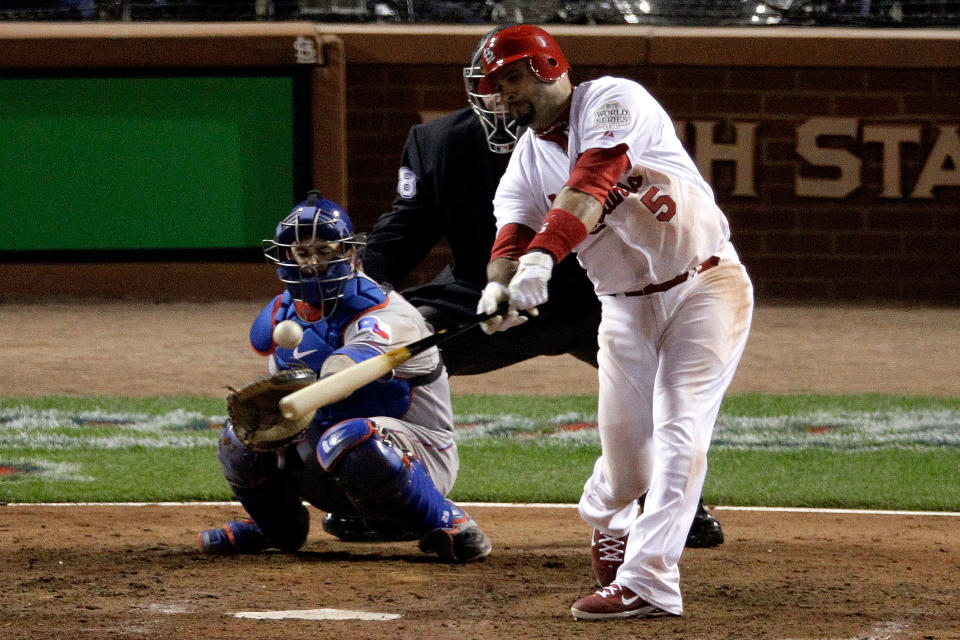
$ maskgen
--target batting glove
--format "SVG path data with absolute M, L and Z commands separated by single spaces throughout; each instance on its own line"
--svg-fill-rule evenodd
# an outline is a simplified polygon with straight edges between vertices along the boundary
M 532 309 L 546 302 L 548 298 L 548 284 L 554 263 L 552 257 L 549 253 L 534 251 L 520 257 L 518 269 L 509 284 L 508 290 L 511 302 L 518 309 L 523 310 Z
M 508 288 L 499 282 L 489 282 L 483 290 L 477 309 L 477 313 L 488 314 L 495 313 L 503 302 L 508 302 L 510 298 Z M 522 324 L 528 320 L 528 316 L 521 316 L 511 302 L 506 313 L 494 316 L 480 324 L 482 330 L 488 335 L 499 331 L 503 331 Z

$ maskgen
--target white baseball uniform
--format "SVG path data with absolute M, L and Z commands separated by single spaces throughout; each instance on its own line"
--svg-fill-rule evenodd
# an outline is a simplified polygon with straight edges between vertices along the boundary
M 728 221 L 714 202 L 712 191 L 677 138 L 671 119 L 644 87 L 625 79 L 605 77 L 575 87 L 570 110 L 567 149 L 527 131 L 519 141 L 494 199 L 498 229 L 511 222 L 539 230 L 554 198 L 568 180 L 577 158 L 586 150 L 626 145 L 629 166 L 609 193 L 600 221 L 575 249 L 603 304 L 599 335 L 599 429 L 603 451 L 584 487 L 578 510 L 587 523 L 614 537 L 631 534 L 616 581 L 660 608 L 679 615 L 682 611 L 678 564 L 695 513 L 706 472 L 706 456 L 722 397 L 733 377 L 747 340 L 753 307 L 752 285 L 730 242 Z M 643 514 L 638 514 L 637 497 L 647 492 Z

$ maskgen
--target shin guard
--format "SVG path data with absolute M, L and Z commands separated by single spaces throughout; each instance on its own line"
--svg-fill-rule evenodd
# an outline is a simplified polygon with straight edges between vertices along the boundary
M 351 419 L 334 425 L 322 435 L 317 446 L 317 457 L 322 467 L 337 478 L 342 488 L 361 512 L 367 515 L 393 518 L 413 530 L 423 533 L 437 529 L 448 529 L 454 526 L 456 508 L 437 489 L 422 463 L 387 444 L 368 419 Z

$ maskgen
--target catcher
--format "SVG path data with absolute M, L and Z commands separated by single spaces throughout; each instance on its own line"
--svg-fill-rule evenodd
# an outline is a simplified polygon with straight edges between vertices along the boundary
M 491 542 L 464 510 L 445 498 L 455 482 L 459 467 L 447 374 L 436 347 L 399 365 L 389 378 L 372 382 L 343 400 L 319 409 L 314 416 L 298 421 L 285 420 L 278 411 L 278 399 L 327 375 L 430 334 L 422 315 L 397 292 L 386 291 L 359 270 L 358 250 L 363 241 L 354 234 L 351 220 L 339 206 L 313 191 L 278 224 L 274 239 L 264 241 L 264 252 L 287 289 L 263 308 L 249 331 L 252 348 L 268 358 L 270 374 L 234 391 L 227 397 L 229 420 L 219 439 L 218 455 L 227 482 L 251 518 L 201 532 L 198 546 L 205 553 L 255 552 L 273 547 L 289 553 L 301 548 L 308 536 L 309 516 L 304 501 L 323 511 L 387 519 L 418 535 L 420 549 L 452 564 L 478 561 L 491 553 Z M 292 319 L 304 329 L 300 343 L 292 348 L 280 348 L 272 337 L 276 323 Z

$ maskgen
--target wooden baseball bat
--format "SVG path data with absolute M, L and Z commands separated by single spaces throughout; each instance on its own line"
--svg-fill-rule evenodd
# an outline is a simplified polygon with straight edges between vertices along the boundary
M 279 403 L 281 414 L 288 419 L 299 418 L 311 412 L 345 398 L 358 389 L 382 377 L 404 362 L 421 353 L 467 331 L 480 323 L 506 312 L 507 307 L 505 302 L 497 311 L 491 314 L 479 314 L 449 329 L 442 329 L 431 335 L 403 347 L 397 348 L 354 365 L 321 379 L 314 383 L 282 398 Z

